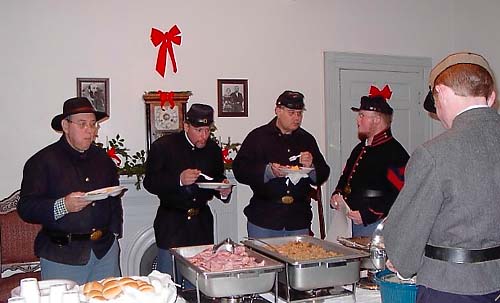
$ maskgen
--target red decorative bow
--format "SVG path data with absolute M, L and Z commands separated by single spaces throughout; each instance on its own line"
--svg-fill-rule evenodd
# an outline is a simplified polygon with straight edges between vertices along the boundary
M 151 33 L 151 41 L 156 48 L 161 42 L 161 45 L 158 51 L 156 66 L 156 70 L 163 78 L 165 73 L 166 65 L 167 49 L 170 56 L 174 74 L 177 72 L 177 67 L 172 44 L 181 45 L 181 36 L 178 36 L 181 32 L 177 26 L 178 25 L 174 25 L 168 32 L 164 33 L 156 28 L 152 28 Z
M 223 148 L 222 150 L 222 154 L 224 163 L 232 163 L 233 161 L 229 156 L 229 149 L 227 148 Z
M 114 147 L 111 147 L 107 152 L 108 156 L 115 161 L 117 166 L 119 166 L 121 163 L 121 159 L 117 156 L 116 151 Z
M 174 92 L 164 92 L 160 90 L 157 92 L 159 93 L 160 103 L 162 109 L 166 102 L 169 102 L 169 105 L 171 109 L 173 109 L 175 105 L 174 100 Z
M 382 90 L 380 90 L 376 87 L 372 85 L 370 88 L 369 94 L 369 98 L 370 97 L 380 96 L 386 99 L 386 101 L 391 98 L 392 94 L 392 91 L 391 91 L 389 86 L 387 85 L 386 84 Z

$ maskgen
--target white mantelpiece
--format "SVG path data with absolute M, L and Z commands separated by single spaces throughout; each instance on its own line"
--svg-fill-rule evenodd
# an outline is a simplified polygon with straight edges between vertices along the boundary
M 141 189 L 137 190 L 135 186 L 136 181 L 135 177 L 120 177 L 120 184 L 127 187 L 128 191 L 124 195 L 122 199 L 124 214 L 123 237 L 119 240 L 121 249 L 120 262 L 123 276 L 140 275 L 141 263 L 144 255 L 155 242 L 153 224 L 157 209 L 159 205 L 159 200 L 156 195 L 152 195 L 143 188 L 141 183 Z M 242 228 L 241 223 L 242 210 L 240 210 L 238 203 L 238 186 L 234 186 L 230 202 L 226 204 L 217 199 L 213 199 L 209 204 L 212 210 L 214 217 L 214 239 L 216 243 L 223 240 L 228 237 L 234 240 L 240 240 L 239 236 Z M 237 183 L 230 171 L 227 176 L 231 183 Z M 244 227 L 246 233 L 246 222 Z

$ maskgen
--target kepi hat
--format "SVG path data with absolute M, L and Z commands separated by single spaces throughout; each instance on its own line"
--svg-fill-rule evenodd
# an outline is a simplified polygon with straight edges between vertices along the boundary
M 208 105 L 204 104 L 194 103 L 196 104 L 192 104 L 186 115 L 186 122 L 196 127 L 211 126 L 214 120 L 214 111 L 212 107 Z
M 305 105 L 304 102 L 304 96 L 302 93 L 294 91 L 286 90 L 279 96 L 276 102 L 276 106 L 284 106 L 290 109 L 295 110 L 304 110 Z
M 478 54 L 469 52 L 460 52 L 449 55 L 439 62 L 431 71 L 429 77 L 429 91 L 424 102 L 424 109 L 432 113 L 436 113 L 435 102 L 432 93 L 434 87 L 434 83 L 437 77 L 444 71 L 448 68 L 454 65 L 459 64 L 472 64 L 477 65 L 483 67 L 493 78 L 493 73 L 488 63 L 485 58 Z
M 359 112 L 360 110 L 373 111 L 391 115 L 393 114 L 393 108 L 388 104 L 388 100 L 392 97 L 392 92 L 390 89 L 389 85 L 385 85 L 381 91 L 376 87 L 372 85 L 368 96 L 363 96 L 361 99 L 359 108 L 351 107 L 351 111 Z
M 62 120 L 69 116 L 74 114 L 85 113 L 94 113 L 98 122 L 105 118 L 109 117 L 105 112 L 97 111 L 90 101 L 85 97 L 75 97 L 65 101 L 63 105 L 63 113 L 55 116 L 52 120 L 51 125 L 52 128 L 57 131 L 62 131 L 62 126 L 61 124 Z

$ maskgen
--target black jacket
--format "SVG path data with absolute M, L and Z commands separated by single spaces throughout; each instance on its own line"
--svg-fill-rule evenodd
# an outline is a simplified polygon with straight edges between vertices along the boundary
M 300 128 L 288 135 L 283 134 L 276 126 L 276 117 L 268 123 L 251 131 L 245 139 L 233 163 L 234 175 L 238 181 L 251 187 L 253 194 L 249 204 L 243 211 L 250 222 L 259 226 L 270 229 L 279 230 L 283 229 L 294 230 L 310 228 L 312 217 L 309 195 L 311 188 L 310 184 L 320 185 L 328 178 L 330 169 L 321 153 L 313 136 L 306 131 Z M 288 157 L 308 151 L 312 154 L 316 177 L 316 183 L 310 178 L 302 178 L 295 186 L 290 182 L 286 182 L 288 178 L 275 178 L 265 183 L 264 176 L 266 166 L 270 163 L 278 163 L 284 165 L 295 165 L 299 162 L 290 162 Z M 289 195 L 295 199 L 292 204 L 280 204 L 281 197 Z
M 355 147 L 346 163 L 345 167 L 336 187 L 334 194 L 341 193 L 349 206 L 353 210 L 357 210 L 360 212 L 364 226 L 375 222 L 382 218 L 386 217 L 400 190 L 404 183 L 404 172 L 406 164 L 409 159 L 409 155 L 401 144 L 393 137 L 390 129 L 376 135 L 373 140 L 371 145 L 366 146 L 365 142 L 361 142 Z M 369 197 L 367 191 L 383 193 L 381 197 Z
M 214 182 L 219 182 L 225 179 L 222 152 L 219 146 L 213 141 L 209 139 L 205 147 L 200 149 L 193 146 L 187 139 L 185 132 L 180 132 L 161 137 L 152 144 L 147 158 L 144 186 L 147 191 L 158 196 L 160 200 L 160 205 L 154 223 L 156 242 L 159 247 L 163 249 L 182 246 L 200 245 L 213 243 L 213 217 L 207 202 L 215 196 L 220 197 L 218 190 L 200 189 L 196 184 L 185 186 L 180 186 L 180 173 L 186 169 L 197 169 L 214 178 Z M 186 212 L 191 208 L 199 208 L 201 213 L 188 219 Z M 199 181 L 204 181 L 202 176 Z
M 102 258 L 107 252 L 115 239 L 113 233 L 121 235 L 122 231 L 123 213 L 121 199 L 117 197 L 112 197 L 94 202 L 79 212 L 68 214 L 56 221 L 54 217 L 54 204 L 56 200 L 63 197 L 72 192 L 86 192 L 105 187 L 119 185 L 117 167 L 102 148 L 92 145 L 87 151 L 80 153 L 70 146 L 63 135 L 60 140 L 44 148 L 29 159 L 24 168 L 19 202 L 17 208 L 19 214 L 25 221 L 42 225 L 44 229 L 57 232 L 85 234 L 91 232 L 93 228 L 101 229 L 106 228 L 109 232 L 106 236 L 97 241 L 73 241 L 67 245 L 60 246 L 52 242 L 45 233 L 40 232 L 35 241 L 35 255 L 55 262 L 74 265 L 80 265 L 88 263 L 91 248 L 98 258 Z

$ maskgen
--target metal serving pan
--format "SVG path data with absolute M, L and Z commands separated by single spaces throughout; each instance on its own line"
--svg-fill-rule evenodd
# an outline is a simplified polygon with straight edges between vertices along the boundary
M 327 241 L 308 236 L 294 236 L 290 237 L 266 238 L 254 240 L 250 239 L 241 242 L 247 246 L 286 264 L 285 271 L 279 275 L 279 280 L 292 288 L 300 291 L 344 285 L 352 284 L 358 281 L 360 277 L 360 260 L 369 256 L 369 253 L 347 247 Z M 291 259 L 273 249 L 272 246 L 285 244 L 290 242 L 305 242 L 320 246 L 326 250 L 336 252 L 340 254 L 339 256 L 319 259 L 301 260 L 300 261 Z
M 261 293 L 267 292 L 271 290 L 276 280 L 276 274 L 284 268 L 283 264 L 257 252 L 246 248 L 246 252 L 252 257 L 255 257 L 257 262 L 265 261 L 264 266 L 258 267 L 234 270 L 214 271 L 208 271 L 191 263 L 187 258 L 191 257 L 208 248 L 212 248 L 214 245 L 204 245 L 200 246 L 196 246 L 173 248 L 170 249 L 174 259 L 175 264 L 181 275 L 193 284 L 197 289 L 207 296 L 216 298 L 223 297 L 230 297 Z

